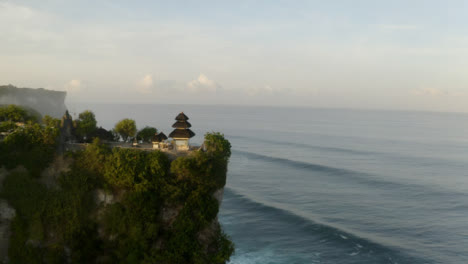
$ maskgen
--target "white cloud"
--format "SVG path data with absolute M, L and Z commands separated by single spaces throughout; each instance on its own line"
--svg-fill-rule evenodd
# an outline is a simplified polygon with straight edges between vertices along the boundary
M 70 93 L 78 93 L 82 91 L 82 83 L 81 81 L 77 79 L 72 79 L 74 80 L 70 80 L 65 86 L 65 90 Z
M 205 75 L 204 74 L 200 74 L 198 78 L 187 83 L 187 87 L 188 91 L 193 92 L 215 92 L 221 88 L 221 86 L 216 82 L 210 79 Z
M 153 79 L 151 75 L 149 74 L 147 74 L 140 80 L 136 88 L 137 92 L 144 94 L 148 94 L 152 93 L 153 81 Z
M 439 96 L 448 96 L 449 94 L 448 92 L 440 89 L 432 88 L 419 88 L 421 89 L 416 89 L 411 91 L 411 92 L 413 95 L 422 96 L 441 97 Z

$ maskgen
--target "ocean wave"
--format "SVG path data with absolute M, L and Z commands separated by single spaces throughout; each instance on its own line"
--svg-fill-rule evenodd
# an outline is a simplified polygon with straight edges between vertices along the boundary
M 289 159 L 270 156 L 265 155 L 246 151 L 238 150 L 231 150 L 235 154 L 239 154 L 247 157 L 251 159 L 263 160 L 267 160 L 273 162 L 278 162 L 292 167 L 299 168 L 303 168 L 310 169 L 315 171 L 330 172 L 336 174 L 349 174 L 351 173 L 356 174 L 357 172 L 351 170 L 340 168 L 316 164 L 301 161 L 297 161 Z
M 242 139 L 259 142 L 270 144 L 287 146 L 303 148 L 304 149 L 310 149 L 326 151 L 330 151 L 349 154 L 368 155 L 381 155 L 386 153 L 370 151 L 357 150 L 353 149 L 333 147 L 329 147 L 313 145 L 302 143 L 297 143 L 288 141 L 280 140 L 274 140 L 261 138 L 244 136 L 234 135 L 229 135 L 228 138 L 233 138 Z
M 322 173 L 329 177 L 336 177 L 341 179 L 350 180 L 356 183 L 363 184 L 375 188 L 379 188 L 389 190 L 396 190 L 405 191 L 408 195 L 417 197 L 426 196 L 433 196 L 435 195 L 449 197 L 461 196 L 465 197 L 466 193 L 453 190 L 446 190 L 439 187 L 437 188 L 431 185 L 404 181 L 400 182 L 395 180 L 391 181 L 385 180 L 383 175 L 379 175 L 342 168 L 323 165 L 277 157 L 251 152 L 232 149 L 233 154 L 243 156 L 252 160 L 259 160 L 277 163 L 297 169 L 310 170 L 308 171 Z
M 290 236 L 290 232 L 295 232 L 301 236 L 305 236 L 308 238 L 296 237 L 299 246 L 295 248 L 299 257 L 300 253 L 299 247 L 308 246 L 302 244 L 307 244 L 313 245 L 316 254 L 347 255 L 358 259 L 341 262 L 342 263 L 378 263 L 406 263 L 429 263 L 429 262 L 398 252 L 398 250 L 386 245 L 381 244 L 370 239 L 353 234 L 352 232 L 335 226 L 310 219 L 299 214 L 271 204 L 267 204 L 243 195 L 237 190 L 230 188 L 225 188 L 225 198 L 230 205 L 240 208 L 239 210 L 245 213 L 246 211 L 265 216 L 272 221 L 286 223 L 296 230 L 285 230 Z M 253 223 L 246 219 L 244 225 L 260 225 L 254 227 L 263 231 L 267 228 L 263 225 L 275 225 L 272 223 Z M 248 215 L 235 216 L 238 223 L 243 221 L 242 218 Z M 305 247 L 303 251 L 310 253 L 309 248 Z M 234 259 L 242 259 L 242 256 L 238 256 Z M 244 262 L 247 263 L 261 263 L 259 262 Z
M 450 163 L 451 166 L 464 166 L 465 164 L 464 159 L 463 161 L 459 161 L 452 159 L 448 159 L 443 157 L 427 156 L 422 156 L 405 154 L 398 152 L 389 152 L 377 151 L 359 150 L 339 147 L 335 147 L 312 145 L 305 143 L 298 143 L 287 141 L 287 139 L 276 140 L 253 137 L 245 136 L 233 135 L 229 135 L 228 138 L 239 139 L 248 140 L 248 141 L 265 143 L 271 145 L 278 145 L 292 147 L 307 150 L 312 150 L 339 153 L 351 155 L 357 155 L 369 157 L 379 157 L 400 160 L 410 160 L 413 162 L 420 164 L 420 163 L 429 162 L 430 165 L 446 165 Z
M 279 163 L 293 168 L 300 169 L 310 170 L 310 171 L 323 173 L 331 177 L 338 177 L 342 178 L 345 177 L 348 179 L 352 179 L 357 182 L 374 186 L 372 187 L 407 188 L 411 186 L 407 183 L 402 184 L 392 181 L 387 181 L 379 179 L 376 179 L 376 175 L 368 174 L 370 173 L 356 171 L 342 168 L 323 165 L 288 159 L 270 156 L 246 151 L 236 150 L 231 151 L 235 154 L 241 155 L 253 160 L 261 160 L 271 162 Z

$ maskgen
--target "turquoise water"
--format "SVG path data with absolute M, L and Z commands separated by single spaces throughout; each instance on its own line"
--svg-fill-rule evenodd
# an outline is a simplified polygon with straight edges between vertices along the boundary
M 183 110 L 190 118 L 195 134 L 194 143 L 201 143 L 204 132 L 219 131 L 224 133 L 233 146 L 226 189 L 219 216 L 224 229 L 236 244 L 236 252 L 230 263 L 248 264 L 253 263 L 271 264 L 296 263 L 468 263 L 468 115 L 444 113 L 309 109 L 287 108 L 160 105 L 73 105 L 70 110 L 78 112 L 85 108 L 93 109 L 100 125 L 109 129 L 122 117 L 134 118 L 139 126 L 151 125 L 169 134 L 174 117 Z

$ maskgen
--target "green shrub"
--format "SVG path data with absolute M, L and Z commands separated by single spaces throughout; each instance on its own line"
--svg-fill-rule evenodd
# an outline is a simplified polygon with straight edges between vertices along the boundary
M 150 127 L 146 126 L 146 127 L 140 130 L 137 134 L 137 138 L 138 140 L 142 140 L 145 142 L 151 142 L 151 141 L 153 137 L 157 133 L 157 129 L 153 127 Z
M 0 121 L 24 122 L 31 121 L 36 122 L 40 119 L 40 115 L 37 111 L 16 105 L 11 104 L 11 105 L 4 106 L 0 106 Z
M 38 124 L 28 123 L 24 127 L 20 127 L 6 137 L 0 144 L 0 165 L 4 165 L 6 168 L 11 169 L 19 165 L 23 165 L 25 167 L 35 176 L 39 176 L 40 172 L 48 166 L 53 159 L 55 154 L 55 150 L 57 145 L 56 140 L 59 134 L 58 128 L 44 127 Z
M 4 122 L 0 122 L 0 132 L 8 132 L 12 131 L 17 128 L 17 126 L 15 122 L 11 121 L 2 121 Z
M 42 122 L 45 126 L 49 127 L 60 128 L 61 126 L 61 121 L 60 119 L 54 118 L 48 115 L 46 115 L 42 118 Z
M 229 141 L 224 138 L 224 135 L 218 132 L 213 132 L 211 133 L 206 133 L 205 135 L 205 139 L 204 144 L 207 152 L 213 155 L 219 156 L 219 157 L 224 159 L 227 161 L 231 155 L 231 145 Z

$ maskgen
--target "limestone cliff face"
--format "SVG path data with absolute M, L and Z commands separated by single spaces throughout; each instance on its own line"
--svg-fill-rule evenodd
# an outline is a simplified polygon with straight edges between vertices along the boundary
M 182 236 L 182 241 L 185 245 L 188 239 L 197 240 L 200 246 L 199 253 L 207 255 L 206 262 L 210 256 L 218 256 L 205 263 L 220 264 L 226 263 L 231 253 L 229 248 L 230 242 L 219 244 L 225 237 L 221 236 L 222 229 L 218 221 L 218 217 L 214 216 L 205 226 L 197 230 L 193 237 L 184 237 L 186 225 L 181 227 L 182 219 L 187 216 L 186 206 L 188 199 L 177 202 L 169 202 L 163 201 L 157 216 L 145 225 L 159 227 L 159 231 L 155 237 L 145 237 L 149 240 L 137 240 L 141 243 L 149 243 L 146 254 L 153 252 L 162 252 L 163 259 L 172 257 L 163 252 L 170 251 L 170 244 L 175 242 L 170 238 L 176 236 Z M 128 201 L 129 194 L 131 190 L 123 188 L 107 188 L 97 187 L 86 192 L 92 197 L 93 205 L 87 213 L 86 219 L 92 219 L 91 223 L 95 223 L 98 245 L 119 245 L 119 239 L 134 235 L 135 230 L 131 228 L 127 231 L 122 232 L 110 227 L 109 221 L 115 221 L 108 218 L 109 212 L 112 208 L 125 210 L 124 206 Z M 52 163 L 41 174 L 39 178 L 32 180 L 47 188 L 41 190 L 57 194 L 65 187 L 59 184 L 59 178 L 65 174 L 72 172 L 74 158 L 64 155 L 57 155 Z M 8 263 L 12 260 L 18 261 L 18 256 L 9 256 L 9 248 L 13 242 L 12 235 L 14 233 L 12 224 L 16 214 L 15 208 L 5 199 L 0 199 L 0 263 Z M 49 230 L 40 238 L 33 236 L 31 230 L 27 231 L 28 237 L 24 245 L 32 250 L 37 249 L 41 252 L 48 250 L 53 243 L 60 245 L 60 236 L 56 233 L 61 229 L 56 226 L 49 226 Z M 98 253 L 90 259 L 88 263 L 110 263 L 117 257 L 104 247 L 99 249 Z M 76 263 L 69 258 L 75 253 L 76 249 L 70 248 L 68 244 L 64 244 L 55 249 L 62 251 L 63 258 L 61 263 Z M 10 174 L 16 172 L 27 173 L 26 169 L 21 166 L 10 171 L 0 167 L 0 193 L 2 193 L 4 180 Z M 218 207 L 221 203 L 224 191 L 223 186 L 211 192 L 211 195 L 216 201 Z M 134 216 L 140 218 L 148 216 L 149 211 L 144 210 Z M 177 260 L 169 260 L 163 263 L 184 263 Z M 182 252 L 179 257 L 175 251 L 176 258 L 183 260 Z M 88 238 L 93 241 L 92 232 Z M 190 213 L 200 214 L 199 210 Z M 123 257 L 118 255 L 117 260 Z M 29 223 L 27 226 L 34 226 Z M 191 223 L 187 227 L 192 227 Z M 140 212 L 141 208 L 136 210 Z M 147 231 L 152 229 L 144 229 Z
M 206 151 L 197 150 L 173 159 L 161 151 L 145 151 L 134 148 L 117 148 L 95 141 L 79 151 L 72 151 L 62 154 L 54 153 L 51 147 L 47 152 L 37 148 L 25 148 L 34 144 L 47 149 L 47 144 L 27 139 L 18 143 L 8 140 L 0 141 L 1 156 L 0 161 L 0 263 L 164 263 L 168 264 L 195 263 L 226 264 L 234 251 L 234 246 L 219 224 L 217 217 L 226 181 L 227 167 L 230 155 L 230 144 L 220 133 L 206 133 L 205 138 Z M 27 125 L 17 133 L 33 131 L 38 139 L 42 134 L 33 130 L 41 128 L 35 125 Z
M 0 263 L 8 263 L 8 254 L 9 239 L 11 234 L 10 227 L 11 221 L 14 217 L 16 213 L 14 209 L 10 206 L 6 200 L 0 198 Z M 0 191 L 1 189 L 3 180 L 7 174 L 7 172 L 4 168 L 0 168 Z
M 56 118 L 60 118 L 64 114 L 66 110 L 65 102 L 66 92 L 60 91 L 56 91 L 48 90 L 41 88 L 36 89 L 26 88 L 18 88 L 12 85 L 8 85 L 4 86 L 0 86 L 0 104 L 14 104 L 34 109 L 38 111 L 42 115 L 49 115 Z

